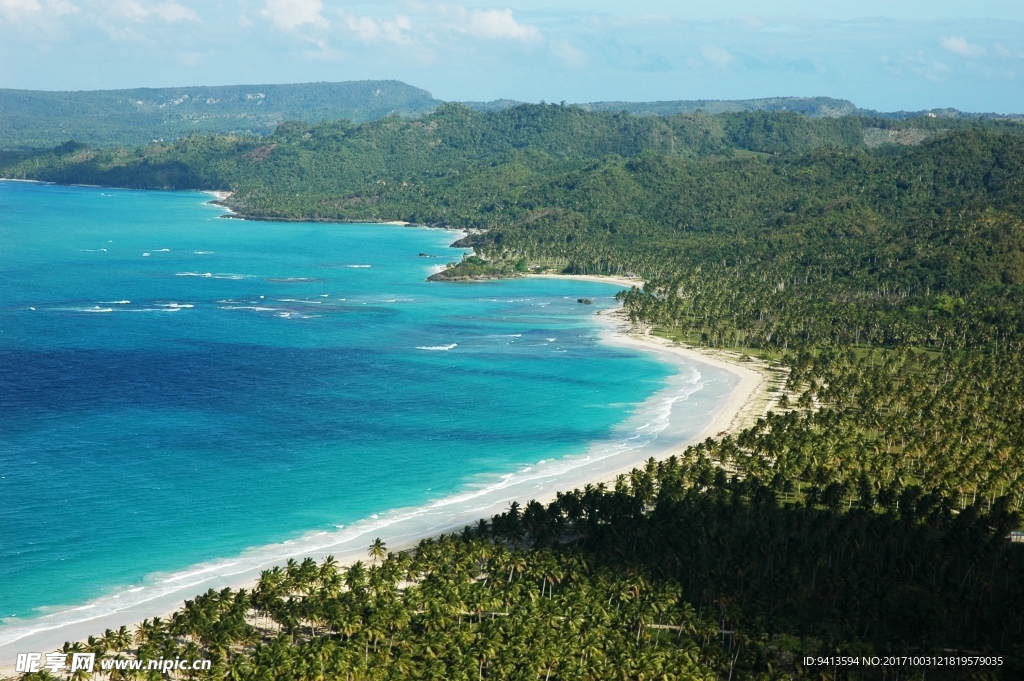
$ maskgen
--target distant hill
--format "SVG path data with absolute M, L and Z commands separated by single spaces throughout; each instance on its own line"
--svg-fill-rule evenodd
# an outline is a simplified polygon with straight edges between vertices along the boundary
M 626 111 L 637 116 L 667 116 L 702 111 L 709 114 L 740 113 L 760 111 L 796 113 L 811 117 L 836 117 L 854 115 L 880 119 L 899 120 L 926 117 L 949 119 L 1005 119 L 1019 121 L 1023 116 L 963 112 L 953 108 L 912 111 L 887 112 L 861 108 L 849 100 L 826 97 L 776 97 L 770 98 L 735 100 L 719 100 L 711 99 L 654 101 L 648 102 L 608 101 L 576 104 L 581 108 L 595 112 L 615 112 Z M 486 102 L 464 102 L 471 108 L 484 112 L 497 111 L 525 103 L 515 100 L 499 99 Z
M 233 132 L 269 134 L 284 120 L 300 120 L 311 122 L 327 119 L 347 119 L 358 122 L 380 119 L 389 115 L 416 116 L 432 111 L 441 103 L 425 90 L 397 81 L 353 81 L 349 82 L 274 85 L 197 86 L 193 87 L 60 92 L 0 89 L 0 148 L 52 147 L 70 139 L 94 145 L 145 144 L 157 139 L 172 140 L 194 131 L 229 133 Z
M 468 101 L 460 103 L 474 110 L 484 112 L 489 112 L 500 111 L 529 103 L 522 101 L 502 98 L 485 102 L 479 101 Z
M 398 81 L 351 81 L 335 83 L 215 86 L 62 92 L 0 89 L 0 150 L 25 150 L 55 147 L 71 139 L 94 146 L 135 146 L 156 141 L 172 141 L 192 132 L 234 133 L 268 135 L 284 120 L 311 122 L 346 119 L 359 124 L 393 115 L 416 117 L 435 111 L 443 102 L 429 92 Z M 848 115 L 894 120 L 927 117 L 943 119 L 1022 119 L 991 114 L 971 114 L 952 109 L 890 113 L 858 108 L 852 101 L 827 97 L 779 97 L 741 100 L 685 100 L 642 102 L 608 101 L 575 104 L 588 112 L 627 112 L 639 116 L 665 116 L 702 111 L 709 114 L 794 113 L 815 118 L 836 118 Z M 483 112 L 499 112 L 525 103 L 517 100 L 500 99 L 487 102 L 464 102 L 469 108 Z M 879 141 L 906 142 L 901 138 L 877 137 Z
M 747 112 L 752 111 L 787 111 L 815 117 L 836 117 L 858 113 L 856 105 L 849 101 L 824 97 L 778 97 L 774 98 L 739 100 L 688 100 L 645 102 L 625 102 L 617 101 L 582 104 L 582 107 L 595 112 L 618 111 L 628 111 L 635 115 L 672 115 L 682 113 L 693 113 L 700 110 L 710 114 Z

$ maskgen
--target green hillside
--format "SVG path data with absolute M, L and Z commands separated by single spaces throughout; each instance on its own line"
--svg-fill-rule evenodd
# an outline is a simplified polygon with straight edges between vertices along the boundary
M 157 139 L 172 140 L 194 132 L 269 134 L 284 120 L 317 121 L 327 119 L 347 119 L 360 123 L 393 114 L 412 116 L 432 111 L 440 103 L 427 92 L 397 81 L 354 81 L 350 82 L 276 85 L 205 86 L 70 92 L 53 92 L 0 89 L 0 148 L 50 147 L 72 139 L 85 143 L 104 146 L 145 144 Z
M 344 119 L 357 124 L 395 115 L 408 118 L 430 113 L 443 103 L 426 91 L 398 81 L 354 81 L 270 85 L 201 86 L 65 92 L 0 89 L 0 150 L 14 151 L 50 148 L 71 140 L 99 147 L 134 146 L 159 141 L 171 142 L 196 132 L 269 136 L 282 121 L 314 122 Z M 922 117 L 925 113 L 886 113 L 862 110 L 849 101 L 823 97 L 779 97 L 747 100 L 689 100 L 646 102 L 597 102 L 577 105 L 585 111 L 611 113 L 627 112 L 640 116 L 670 116 L 700 112 L 711 114 L 763 112 L 770 113 L 786 112 L 828 118 L 857 115 L 888 121 Z M 503 98 L 489 102 L 466 102 L 467 107 L 482 112 L 497 112 L 518 106 L 523 103 Z M 950 109 L 927 112 L 949 126 L 980 118 Z M 1014 117 L 982 116 L 988 120 L 1010 120 Z
M 640 116 L 670 116 L 678 114 L 702 112 L 710 114 L 755 112 L 760 111 L 771 113 L 784 112 L 797 113 L 811 117 L 826 117 L 833 118 L 852 115 L 889 120 L 903 120 L 915 118 L 937 118 L 946 122 L 962 120 L 1011 120 L 1020 122 L 1023 116 L 964 112 L 951 108 L 915 111 L 888 112 L 861 108 L 849 100 L 826 97 L 770 97 L 755 99 L 733 100 L 698 99 L 694 100 L 632 101 L 603 101 L 577 104 L 584 110 L 596 112 L 627 112 Z M 508 99 L 499 99 L 486 102 L 464 102 L 467 106 L 479 111 L 497 111 L 526 103 Z
M 641 102 L 610 101 L 585 104 L 580 106 L 590 111 L 603 112 L 627 111 L 635 115 L 657 115 L 664 116 L 685 113 L 694 113 L 699 110 L 710 114 L 760 111 L 773 112 L 791 112 L 816 117 L 836 117 L 859 113 L 858 107 L 849 101 L 825 97 L 777 97 L 771 98 L 740 100 L 688 100 Z
M 603 101 L 577 104 L 584 110 L 594 112 L 626 112 L 640 116 L 670 116 L 678 114 L 691 114 L 700 111 L 710 114 L 751 112 L 755 111 L 799 113 L 810 117 L 836 117 L 861 113 L 857 106 L 850 101 L 824 97 L 776 97 L 771 98 L 740 100 L 674 100 L 641 102 L 619 101 Z M 464 102 L 472 109 L 485 112 L 499 111 L 526 103 L 508 99 L 499 99 L 486 102 Z

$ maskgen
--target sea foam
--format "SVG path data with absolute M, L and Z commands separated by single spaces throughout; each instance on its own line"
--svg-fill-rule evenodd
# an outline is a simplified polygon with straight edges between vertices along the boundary
M 223 273 L 213 273 L 207 272 L 203 273 L 195 272 L 178 272 L 175 276 L 186 277 L 193 277 L 208 278 L 228 280 L 242 280 L 250 277 L 250 275 L 233 274 Z

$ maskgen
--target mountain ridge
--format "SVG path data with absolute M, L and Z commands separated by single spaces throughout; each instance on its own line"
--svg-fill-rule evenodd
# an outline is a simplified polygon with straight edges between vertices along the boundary
M 34 149 L 54 147 L 71 139 L 96 146 L 138 145 L 158 141 L 171 141 L 192 133 L 251 134 L 266 136 L 287 119 L 308 122 L 346 119 L 358 124 L 390 116 L 417 117 L 430 113 L 446 102 L 426 90 L 395 80 L 365 80 L 357 81 L 177 87 L 79 91 L 49 91 L 0 89 L 0 149 Z M 755 99 L 733 100 L 699 99 L 640 102 L 606 101 L 574 104 L 589 112 L 627 112 L 639 116 L 666 116 L 687 113 L 791 112 L 817 118 L 855 115 L 897 120 L 915 117 L 1017 119 L 1021 116 L 961 112 L 951 108 L 911 112 L 883 112 L 860 108 L 849 100 L 826 97 L 774 97 Z M 510 99 L 460 102 L 477 111 L 499 111 L 526 103 Z

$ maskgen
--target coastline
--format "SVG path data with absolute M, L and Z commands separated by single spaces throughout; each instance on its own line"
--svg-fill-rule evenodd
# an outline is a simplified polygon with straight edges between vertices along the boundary
M 600 315 L 612 319 L 622 327 L 616 334 L 624 344 L 649 351 L 667 352 L 737 374 L 741 382 L 734 391 L 729 403 L 705 428 L 706 437 L 713 437 L 722 432 L 733 434 L 749 427 L 766 414 L 773 401 L 771 392 L 780 392 L 785 382 L 786 371 L 771 368 L 766 362 L 752 358 L 742 359 L 744 355 L 738 352 L 681 345 L 651 334 L 633 332 L 620 307 Z
M 660 447 L 642 448 L 636 452 L 637 456 L 624 465 L 593 472 L 588 478 L 571 485 L 563 485 L 536 499 L 545 504 L 555 501 L 558 493 L 583 487 L 588 484 L 597 485 L 603 483 L 611 487 L 617 478 L 643 466 L 651 458 L 660 461 L 681 454 L 689 447 L 710 438 L 727 435 L 734 435 L 749 427 L 766 414 L 773 401 L 771 389 L 780 389 L 784 379 L 766 364 L 756 360 L 740 361 L 741 354 L 678 345 L 659 337 L 634 331 L 620 308 L 596 312 L 595 316 L 602 327 L 602 342 L 606 345 L 629 348 L 652 354 L 659 360 L 673 365 L 680 371 L 694 364 L 709 366 L 734 375 L 738 380 L 723 404 L 719 404 L 709 419 L 698 432 L 683 441 Z M 606 282 L 606 278 L 583 275 L 538 275 L 543 276 L 572 276 L 581 280 Z
M 262 570 L 295 558 L 310 556 L 320 559 L 332 553 L 341 565 L 365 559 L 366 545 L 379 535 L 392 551 L 413 548 L 421 539 L 459 530 L 466 525 L 504 511 L 512 500 L 549 502 L 560 492 L 611 480 L 643 464 L 648 458 L 664 459 L 707 437 L 744 428 L 764 412 L 771 373 L 766 366 L 751 362 L 741 363 L 738 357 L 681 347 L 651 335 L 633 333 L 620 308 L 600 311 L 593 318 L 599 326 L 601 344 L 649 353 L 677 368 L 676 375 L 714 373 L 694 368 L 703 366 L 732 376 L 730 391 L 696 406 L 709 416 L 684 438 L 669 442 L 657 438 L 670 423 L 676 401 L 701 396 L 702 385 L 682 393 L 678 381 L 667 398 L 661 390 L 636 410 L 649 418 L 654 411 L 665 410 L 664 423 L 648 441 L 632 447 L 615 447 L 608 443 L 594 443 L 585 453 L 531 465 L 513 474 L 491 476 L 487 482 L 465 484 L 446 497 L 417 508 L 401 508 L 367 518 L 337 532 L 321 532 L 244 552 L 240 555 L 193 566 L 182 572 L 149 576 L 145 598 L 132 599 L 133 594 L 115 593 L 75 607 L 54 608 L 55 613 L 30 620 L 17 639 L 0 642 L 0 679 L 10 674 L 15 653 L 52 651 L 66 640 L 81 640 L 130 622 L 133 627 L 144 619 L 165 616 L 180 609 L 183 600 L 208 589 L 252 587 Z M 628 286 L 636 285 L 638 280 L 580 275 L 532 275 Z
M 733 434 L 746 429 L 766 414 L 773 401 L 769 390 L 780 391 L 784 378 L 762 361 L 751 359 L 743 362 L 741 353 L 679 345 L 654 335 L 633 331 L 621 307 L 611 309 L 596 314 L 612 332 L 605 340 L 608 344 L 629 347 L 656 354 L 667 354 L 713 366 L 740 376 L 740 382 L 734 390 L 729 402 L 707 425 L 700 437 L 672 451 L 676 454 L 690 444 L 725 433 Z M 645 283 L 641 278 L 611 275 L 529 274 L 527 278 L 563 279 L 614 284 L 629 288 L 634 286 L 641 288 Z
M 74 608 L 83 615 L 79 621 L 61 623 L 50 630 L 33 633 L 0 645 L 0 679 L 14 671 L 9 665 L 15 652 L 55 650 L 65 640 L 80 640 L 130 622 L 132 628 L 146 618 L 166 616 L 180 608 L 183 600 L 211 588 L 248 588 L 254 585 L 261 571 L 295 557 L 311 556 L 320 559 L 332 553 L 342 566 L 365 558 L 365 546 L 379 535 L 393 551 L 413 548 L 421 539 L 458 530 L 480 518 L 489 517 L 506 510 L 511 500 L 551 502 L 561 492 L 593 484 L 613 482 L 618 475 L 630 472 L 650 458 L 663 459 L 683 451 L 687 446 L 724 432 L 734 432 L 750 424 L 763 414 L 772 373 L 763 365 L 678 346 L 653 336 L 631 333 L 620 307 L 595 314 L 603 344 L 647 352 L 681 371 L 701 365 L 731 374 L 737 380 L 730 391 L 713 405 L 710 419 L 685 441 L 659 444 L 656 438 L 647 446 L 602 458 L 578 455 L 553 463 L 549 472 L 538 469 L 533 476 L 502 476 L 500 482 L 482 487 L 466 485 L 447 497 L 420 508 L 398 509 L 357 523 L 337 533 L 320 533 L 259 549 L 254 553 L 192 567 L 189 572 L 166 575 L 153 586 L 169 584 L 168 588 L 141 603 L 96 617 L 86 615 L 98 602 Z

